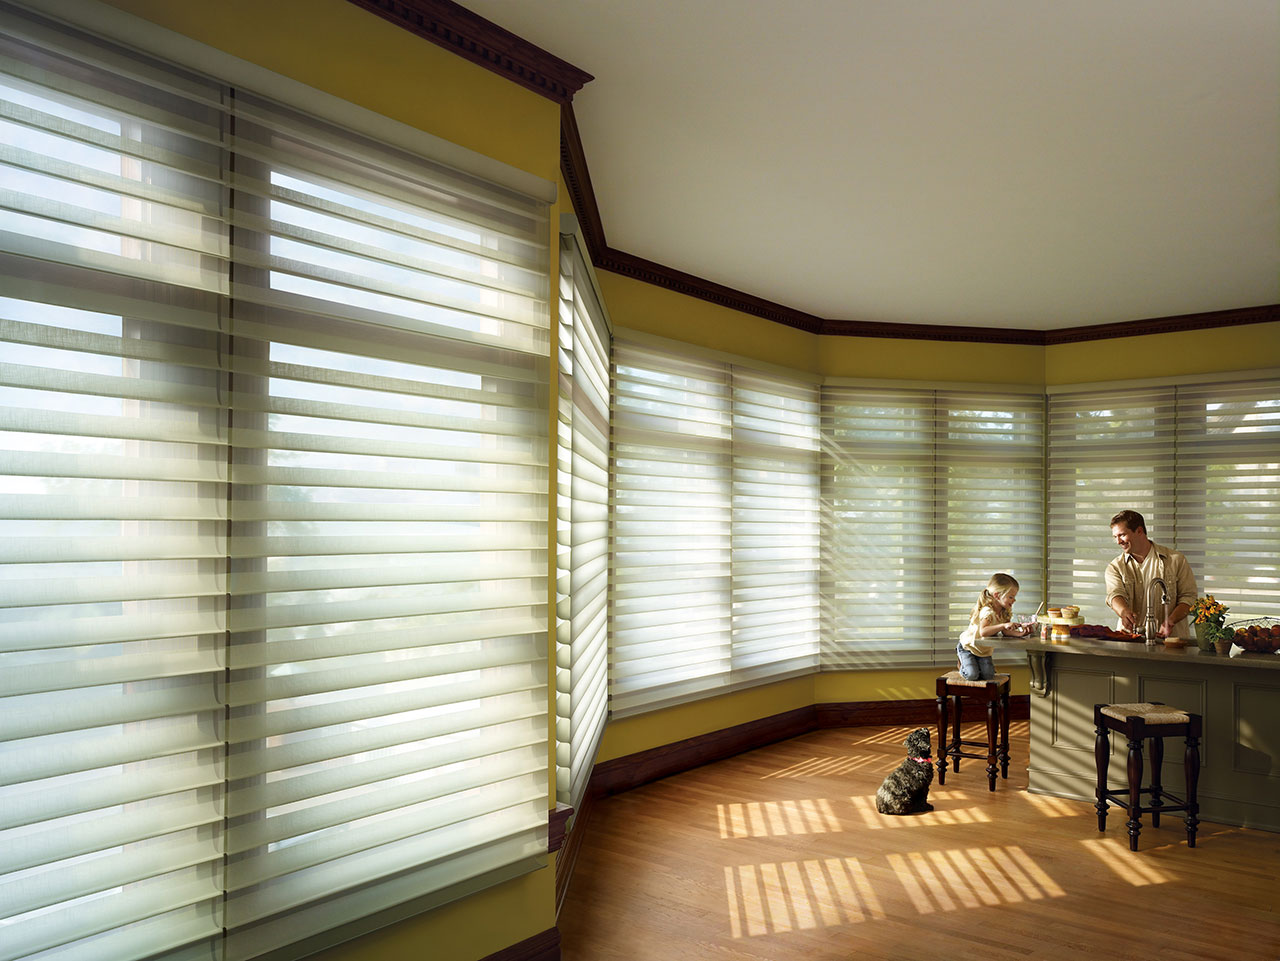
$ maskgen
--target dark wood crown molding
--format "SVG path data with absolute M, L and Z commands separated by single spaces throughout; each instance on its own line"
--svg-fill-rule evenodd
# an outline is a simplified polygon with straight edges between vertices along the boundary
M 1045 345 L 1045 331 L 1021 328 L 991 328 L 967 326 L 867 322 L 842 320 L 824 320 L 818 333 L 831 336 L 850 336 L 958 342 L 966 342 L 1033 345 Z
M 1045 344 L 1052 345 L 1122 337 L 1218 328 L 1280 321 L 1280 304 L 1256 306 L 1099 325 L 1059 328 L 1045 332 Z
M 566 102 L 561 107 L 561 171 L 592 262 L 597 266 L 607 250 L 603 226 L 592 185 L 585 155 L 572 105 Z
M 418 36 L 444 47 L 473 62 L 520 84 L 556 102 L 567 103 L 582 86 L 594 79 L 592 75 L 540 48 L 450 0 L 348 0 L 353 4 L 378 15 Z

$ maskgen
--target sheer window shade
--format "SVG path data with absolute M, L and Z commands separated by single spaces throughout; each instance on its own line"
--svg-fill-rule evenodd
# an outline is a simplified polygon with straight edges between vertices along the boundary
M 1042 592 L 1043 496 L 1043 397 L 1032 394 L 824 386 L 823 390 L 823 668 L 944 665 L 953 661 L 956 638 L 967 623 L 972 604 L 992 573 L 1003 570 L 1019 578 L 1023 609 L 1033 611 Z
M 1132 508 L 1143 514 L 1154 537 L 1176 548 L 1174 508 L 1176 438 L 1172 387 L 1142 387 L 1125 390 L 1110 390 L 1051 395 L 1049 402 L 1048 468 L 1049 482 L 1049 535 L 1047 540 L 1050 597 L 1055 604 L 1074 603 L 1088 623 L 1112 623 L 1115 619 L 1105 605 L 1104 568 L 1118 550 L 1110 534 L 1109 519 L 1121 509 Z
M 1175 546 L 1186 554 L 1197 576 L 1201 595 L 1211 593 L 1230 608 L 1228 620 L 1280 615 L 1280 378 L 1177 387 L 1176 395 L 1177 431 L 1178 436 L 1176 510 L 1178 539 Z
M 557 800 L 576 809 L 581 802 L 608 715 L 608 637 L 607 626 L 609 470 L 610 330 L 590 279 L 590 268 L 573 236 L 562 234 L 560 251 L 558 460 L 556 706 Z
M 1105 605 L 1103 571 L 1118 549 L 1110 536 L 1109 519 L 1121 509 L 1133 508 L 1145 516 L 1152 539 L 1187 554 L 1202 594 L 1211 592 L 1231 608 L 1230 619 L 1271 614 L 1280 606 L 1280 567 L 1276 562 L 1280 528 L 1280 383 L 1274 378 L 1236 382 L 1056 393 L 1049 398 L 1050 590 L 1055 601 L 1078 603 L 1088 620 L 1109 622 L 1115 619 Z
M 400 904 L 446 899 L 457 885 L 530 867 L 546 845 L 546 206 L 169 66 L 1 6 L 0 149 L 0 342 L 0 524 L 0 660 L 0 959 L 238 958 L 299 953 L 289 945 Z
M 816 670 L 819 644 L 820 479 L 818 395 L 815 386 L 737 367 L 732 370 L 733 397 L 732 588 L 732 645 L 735 676 L 744 680 L 774 680 Z
M 611 587 L 613 712 L 619 715 L 813 670 L 816 665 L 817 536 L 816 388 L 747 372 L 725 363 L 679 357 L 665 351 L 618 341 L 614 350 L 614 581 Z

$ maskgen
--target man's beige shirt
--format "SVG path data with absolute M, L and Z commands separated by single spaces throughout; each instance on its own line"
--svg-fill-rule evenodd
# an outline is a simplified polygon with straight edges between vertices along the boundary
M 1166 584 L 1170 610 L 1179 603 L 1193 605 L 1197 598 L 1197 588 L 1194 576 L 1184 555 L 1151 541 L 1150 550 L 1141 565 L 1123 552 L 1108 564 L 1105 575 L 1106 589 L 1106 602 L 1109 606 L 1114 597 L 1123 596 L 1138 617 L 1138 629 L 1141 630 L 1146 614 L 1147 586 L 1156 578 L 1162 579 Z M 1173 636 L 1185 638 L 1190 637 L 1190 624 L 1186 617 L 1174 625 Z M 1117 629 L 1123 627 L 1117 617 Z

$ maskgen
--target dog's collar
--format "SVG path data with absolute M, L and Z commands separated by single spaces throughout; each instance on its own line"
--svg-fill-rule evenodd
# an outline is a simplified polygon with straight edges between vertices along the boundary
M 908 759 L 924 764 L 928 764 L 932 763 L 931 757 L 927 756 L 925 757 L 911 757 Z

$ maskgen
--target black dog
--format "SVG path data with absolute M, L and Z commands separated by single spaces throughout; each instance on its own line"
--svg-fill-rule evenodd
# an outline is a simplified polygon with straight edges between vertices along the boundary
M 884 814 L 900 815 L 934 810 L 928 799 L 929 786 L 933 778 L 930 734 L 928 728 L 919 728 L 909 734 L 904 742 L 908 756 L 897 768 L 888 774 L 876 793 L 876 806 L 879 813 Z

